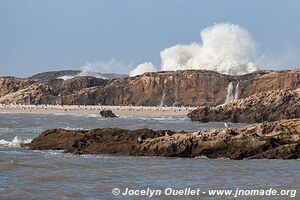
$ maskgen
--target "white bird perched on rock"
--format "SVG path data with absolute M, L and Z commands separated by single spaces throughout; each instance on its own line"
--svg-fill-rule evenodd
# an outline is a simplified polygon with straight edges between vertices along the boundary
M 141 142 L 142 140 L 142 138 L 140 137 L 138 137 L 138 141 Z
M 227 123 L 225 121 L 224 125 L 227 129 L 229 127 Z
M 169 136 L 168 132 L 166 130 L 165 135 L 165 136 Z

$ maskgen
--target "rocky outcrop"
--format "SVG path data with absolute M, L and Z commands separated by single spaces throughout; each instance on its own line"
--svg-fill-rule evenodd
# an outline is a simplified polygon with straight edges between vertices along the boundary
M 11 77 L 0 77 L 0 97 L 2 97 L 8 94 L 11 94 L 23 89 L 27 88 L 28 87 L 35 82 L 26 79 Z
M 65 76 L 71 76 L 69 77 L 75 76 L 83 72 L 79 70 L 62 70 L 58 71 L 52 71 L 40 73 L 32 76 L 27 79 L 38 81 L 45 82 Z M 89 72 L 87 73 L 89 74 L 93 74 L 97 76 L 104 77 L 109 79 L 113 78 L 117 78 L 128 77 L 128 75 L 124 74 L 107 73 Z
M 117 116 L 110 110 L 102 110 L 98 113 L 100 113 L 101 117 L 112 118 L 117 118 Z
M 139 105 L 150 106 L 163 105 L 170 106 L 174 105 L 195 106 L 216 106 L 224 103 L 228 95 L 227 88 L 231 85 L 235 93 L 234 95 L 240 98 L 244 98 L 254 94 L 279 89 L 295 89 L 300 87 L 300 70 L 270 71 L 258 71 L 250 74 L 239 76 L 233 76 L 221 74 L 213 71 L 195 70 L 187 70 L 183 71 L 146 73 L 142 75 L 134 77 L 107 79 L 99 79 L 92 77 L 78 77 L 67 80 L 62 80 L 53 79 L 46 82 L 41 82 L 36 80 L 31 83 L 40 83 L 50 87 L 51 91 L 45 95 L 45 98 L 40 98 L 40 103 L 47 104 L 57 104 L 104 105 Z M 19 88 L 12 90 L 0 89 L 10 92 L 4 92 L 1 96 L 0 102 L 21 103 L 32 103 L 37 101 L 35 99 L 31 102 L 26 99 L 22 102 L 23 93 L 19 91 L 24 87 Z M 6 85 L 18 85 L 18 80 L 6 79 Z M 5 96 L 10 94 L 9 98 Z
M 32 76 L 28 77 L 28 79 L 36 81 L 48 82 L 50 80 L 56 79 L 63 76 L 75 76 L 75 75 L 80 73 L 82 71 L 78 70 L 62 70 L 58 71 L 52 71 L 39 73 Z
M 189 113 L 188 116 L 192 121 L 207 122 L 215 121 L 222 122 L 231 122 L 254 123 L 268 121 L 274 121 L 284 119 L 300 118 L 300 88 L 293 90 L 277 90 L 255 94 L 243 99 L 221 106 L 214 107 L 204 106 L 197 109 Z
M 46 150 L 50 149 L 55 150 L 63 150 L 66 152 L 78 154 L 86 153 L 93 154 L 107 154 L 105 153 L 114 154 L 131 154 L 137 147 L 137 145 L 147 139 L 159 137 L 165 135 L 166 133 L 170 135 L 174 134 L 174 132 L 168 131 L 155 131 L 148 129 L 131 130 L 127 130 L 115 128 L 105 128 L 101 129 L 96 129 L 83 131 L 81 130 L 74 130 L 54 129 L 46 130 L 36 138 L 28 145 L 30 149 L 35 150 Z
M 300 159 L 300 119 L 294 119 L 292 120 L 285 120 L 255 124 L 240 128 L 228 128 L 214 129 L 189 133 L 182 132 L 176 133 L 169 131 L 155 131 L 147 129 L 141 129 L 132 131 L 128 130 L 108 128 L 90 130 L 86 131 L 57 129 L 47 130 L 37 137 L 28 145 L 30 149 L 37 150 L 45 150 L 49 149 L 64 150 L 71 153 L 112 154 L 122 154 L 142 156 L 186 157 L 192 157 L 205 156 L 209 158 L 219 158 L 242 159 L 247 158 L 251 159 L 258 158 L 281 159 Z
M 0 98 L 0 102 L 6 104 L 12 103 L 29 104 L 41 104 L 45 102 L 52 101 L 57 98 L 56 97 L 52 95 L 52 92 L 51 87 L 45 84 L 36 82 L 32 83 L 26 80 L 22 80 L 18 79 L 18 84 L 7 84 L 7 85 L 6 89 L 11 88 L 7 91 L 15 91 L 13 92 L 6 92 L 6 94 L 2 96 L 1 94 Z M 13 81 L 13 83 L 17 83 L 15 82 Z M 6 81 L 4 82 L 7 82 L 7 78 Z
M 209 131 L 186 134 L 175 134 L 171 136 L 149 139 L 140 145 L 135 152 L 136 155 L 154 156 L 181 157 L 190 157 L 205 156 L 209 158 L 221 158 L 240 159 L 247 158 L 292 159 L 296 159 L 300 158 L 300 119 L 293 120 L 285 120 L 274 122 L 268 122 L 247 126 L 243 128 L 230 129 L 226 128 L 222 129 L 213 129 Z

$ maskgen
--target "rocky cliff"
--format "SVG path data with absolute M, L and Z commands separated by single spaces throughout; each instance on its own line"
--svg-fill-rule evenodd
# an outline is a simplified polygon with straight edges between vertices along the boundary
M 28 77 L 28 79 L 37 81 L 46 82 L 51 81 L 49 80 L 55 79 L 66 76 L 72 77 L 82 73 L 82 71 L 78 70 L 61 70 L 59 71 L 51 71 L 47 72 L 39 73 L 30 77 Z M 108 79 L 113 78 L 119 78 L 128 77 L 128 75 L 124 74 L 107 73 L 91 72 L 86 72 L 86 74 L 93 74 L 97 76 L 108 78 Z
M 234 102 L 221 106 L 214 107 L 206 106 L 201 107 L 189 113 L 188 116 L 192 121 L 209 122 L 213 121 L 224 122 L 231 122 L 254 123 L 268 121 L 274 121 L 282 119 L 287 119 L 300 118 L 300 88 L 293 90 L 275 90 L 252 95 L 246 98 L 238 100 Z
M 294 119 L 292 120 L 284 120 L 273 122 L 267 122 L 259 124 L 255 124 L 240 128 L 232 128 L 213 129 L 206 131 L 201 131 L 190 133 L 181 132 L 177 133 L 170 131 L 155 131 L 147 129 L 132 130 L 127 130 L 112 128 L 95 129 L 86 131 L 76 130 L 53 129 L 45 131 L 32 141 L 28 146 L 32 150 L 45 150 L 49 149 L 56 150 L 63 150 L 67 152 L 79 154 L 85 153 L 94 154 L 122 154 L 142 156 L 186 157 L 192 157 L 205 156 L 209 158 L 219 158 L 242 159 L 246 158 L 293 159 L 300 159 L 300 119 Z
M 34 83 L 34 81 L 31 81 L 26 79 L 11 77 L 7 76 L 9 77 L 0 77 L 0 97 L 2 97 L 8 94 L 11 94 L 23 89 L 27 88 L 28 87 Z
M 194 70 L 187 70 L 185 71 L 146 73 L 142 75 L 134 77 L 107 79 L 100 79 L 92 77 L 77 77 L 72 79 L 66 80 L 51 79 L 46 81 L 47 82 L 28 79 L 20 79 L 8 77 L 2 77 L 0 81 L 0 103 L 49 104 L 88 104 L 95 105 L 99 104 L 106 105 L 143 105 L 148 106 L 165 105 L 170 106 L 174 105 L 197 106 L 212 106 L 219 105 L 225 102 L 228 96 L 236 98 L 244 98 L 254 94 L 279 89 L 295 89 L 300 87 L 300 70 L 270 71 L 258 71 L 250 74 L 239 76 L 233 76 L 221 74 L 212 71 Z

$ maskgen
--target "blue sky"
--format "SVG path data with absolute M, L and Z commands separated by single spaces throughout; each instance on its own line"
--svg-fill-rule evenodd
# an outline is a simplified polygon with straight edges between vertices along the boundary
M 188 44 L 195 41 L 200 41 L 199 33 L 204 28 L 220 22 L 237 24 L 248 30 L 257 42 L 260 51 L 273 58 L 282 58 L 281 65 L 273 68 L 294 68 L 300 65 L 300 60 L 297 56 L 300 52 L 300 1 L 296 0 L 246 0 L 242 1 L 238 0 L 210 0 L 204 1 L 196 0 L 73 0 L 0 0 L 0 75 L 27 76 L 44 71 L 64 69 L 78 69 L 86 63 L 108 62 L 117 64 L 103 69 L 104 72 L 114 72 L 127 73 L 140 63 L 151 60 L 157 67 L 160 63 L 159 51 L 176 44 Z

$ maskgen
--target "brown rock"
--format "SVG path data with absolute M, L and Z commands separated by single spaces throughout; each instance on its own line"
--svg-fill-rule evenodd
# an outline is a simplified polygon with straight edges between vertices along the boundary
M 212 130 L 186 134 L 175 134 L 171 136 L 148 139 L 146 141 L 139 145 L 134 154 L 136 155 L 151 156 L 185 157 L 190 157 L 205 156 L 209 158 L 225 158 L 236 159 L 251 158 L 294 159 L 300 158 L 300 119 L 296 119 L 292 120 L 283 120 L 275 122 L 269 122 L 247 126 L 242 128 L 228 129 L 212 129 Z
M 26 88 L 32 84 L 34 83 L 34 81 L 30 81 L 26 79 L 17 78 L 13 77 L 0 77 L 0 97 L 4 96 L 8 94 L 13 93 Z
M 241 76 L 233 76 L 221 74 L 213 71 L 195 70 L 186 70 L 184 71 L 178 71 L 147 73 L 134 77 L 116 78 L 107 80 L 90 77 L 79 77 L 68 80 L 47 80 L 47 82 L 38 82 L 49 86 L 52 90 L 48 93 L 45 93 L 44 97 L 37 100 L 43 104 L 61 104 L 99 105 L 135 105 L 154 106 L 162 104 L 168 106 L 176 105 L 193 106 L 215 106 L 224 103 L 226 98 L 229 83 L 232 82 L 235 90 L 238 81 L 239 83 L 238 94 L 240 98 L 244 98 L 254 94 L 279 89 L 295 89 L 300 87 L 300 70 L 270 71 L 259 71 L 249 74 Z M 2 92 L 0 102 L 15 103 L 33 103 L 37 101 L 34 97 L 36 93 L 32 92 L 32 99 L 23 99 L 23 94 L 21 90 L 34 83 L 29 81 L 29 85 L 24 84 L 22 87 L 14 87 L 20 83 L 19 79 L 3 78 L 5 83 L 4 90 L 0 83 L 0 90 L 7 92 Z M 6 88 L 16 88 L 12 90 Z
M 193 121 L 207 122 L 211 121 L 226 122 L 230 121 L 231 122 L 254 123 L 268 121 L 274 121 L 282 119 L 300 118 L 300 88 L 293 90 L 277 90 L 265 92 L 259 94 L 255 94 L 248 97 L 223 106 L 212 107 L 206 106 L 201 107 L 189 113 L 188 116 Z
M 54 149 L 72 153 L 87 153 L 96 154 L 100 153 L 136 155 L 141 156 L 187 157 L 205 156 L 209 158 L 221 158 L 240 159 L 247 158 L 298 159 L 300 158 L 300 119 L 294 119 L 292 120 L 285 120 L 255 124 L 240 128 L 228 129 L 229 128 L 215 129 L 190 133 L 181 132 L 177 133 L 169 131 L 155 131 L 147 129 L 131 130 L 127 130 L 112 128 L 97 129 L 86 131 L 77 131 L 58 129 L 47 130 L 37 137 L 28 145 L 30 149 L 41 150 Z
M 112 118 L 117 118 L 117 116 L 110 110 L 101 110 L 100 113 L 101 117 Z
M 115 154 L 113 153 L 124 154 L 130 154 L 137 146 L 137 144 L 143 142 L 145 139 L 150 138 L 159 137 L 165 135 L 165 132 L 172 136 L 173 132 L 169 131 L 155 131 L 148 129 L 131 130 L 127 130 L 115 128 L 105 128 L 101 129 L 95 129 L 87 131 L 77 130 L 51 129 L 43 132 L 28 145 L 30 149 L 37 150 L 45 150 L 49 149 L 56 150 L 65 150 L 65 152 L 76 153 L 89 153 L 93 154 L 100 153 L 104 154 L 106 153 Z

